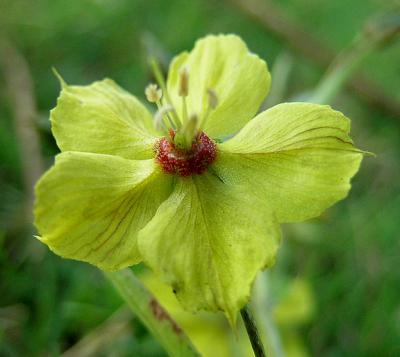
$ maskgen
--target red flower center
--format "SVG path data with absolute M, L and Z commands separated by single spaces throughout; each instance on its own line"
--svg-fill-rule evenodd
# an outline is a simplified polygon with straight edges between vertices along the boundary
M 188 176 L 196 174 L 201 174 L 215 161 L 217 154 L 217 150 L 215 142 L 207 136 L 204 132 L 200 132 L 193 141 L 191 149 L 185 150 L 177 148 L 173 141 L 176 132 L 170 130 L 171 140 L 169 140 L 165 137 L 158 140 L 155 146 L 156 160 L 162 167 L 165 173 L 174 174 L 181 176 Z

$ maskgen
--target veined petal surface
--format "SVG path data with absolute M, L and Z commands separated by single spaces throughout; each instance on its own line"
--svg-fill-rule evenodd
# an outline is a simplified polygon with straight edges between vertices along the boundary
M 70 86 L 61 80 L 62 89 L 55 108 L 51 112 L 52 131 L 61 151 L 76 151 L 115 155 L 130 159 L 148 159 L 154 156 L 153 149 L 157 134 L 153 129 L 151 115 L 148 111 L 135 97 L 124 90 L 109 78 L 86 86 Z
M 161 172 L 152 160 L 129 160 L 109 155 L 73 152 L 66 152 L 57 156 L 55 165 L 40 179 L 36 187 L 35 224 L 40 235 L 39 239 L 50 247 L 54 252 L 63 257 L 89 262 L 105 270 L 114 270 L 126 267 L 142 261 L 137 248 L 137 232 L 152 218 L 161 202 L 166 199 L 171 190 L 171 179 Z
M 344 115 L 326 106 L 307 103 L 284 103 L 276 106 L 260 114 L 246 125 L 237 135 L 219 146 L 219 158 L 214 167 L 219 176 L 226 182 L 234 182 L 247 185 L 256 197 L 263 197 L 266 204 L 273 208 L 280 222 L 300 221 L 320 215 L 324 210 L 346 196 L 351 186 L 349 181 L 358 170 L 362 157 L 362 152 L 354 147 L 349 135 L 350 121 Z
M 182 111 L 182 98 L 178 96 L 179 88 L 179 71 L 185 67 L 189 73 L 189 93 L 187 100 L 189 114 L 196 113 L 201 119 L 206 114 L 208 106 L 208 96 L 207 91 L 210 87 L 216 92 L 218 99 L 218 106 L 211 112 L 204 129 L 207 134 L 214 138 L 222 138 L 237 132 L 256 114 L 270 87 L 270 75 L 266 63 L 255 54 L 250 53 L 246 45 L 237 35 L 210 35 L 196 42 L 194 49 L 189 53 L 185 52 L 178 56 L 172 61 L 169 72 L 167 85 L 168 91 L 179 115 Z
M 233 325 L 237 312 L 248 300 L 252 283 L 259 270 L 273 264 L 280 240 L 280 232 L 274 218 L 264 204 L 254 199 L 238 186 L 231 186 L 224 183 L 218 178 L 210 173 L 178 180 L 172 194 L 159 208 L 155 216 L 139 234 L 139 249 L 145 262 L 166 282 L 172 286 L 179 300 L 186 309 L 195 311 L 200 309 L 224 311 Z

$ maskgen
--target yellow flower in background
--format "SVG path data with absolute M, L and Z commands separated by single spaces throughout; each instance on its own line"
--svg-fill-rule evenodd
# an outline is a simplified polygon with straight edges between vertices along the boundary
M 225 312 L 231 323 L 235 322 L 237 312 L 249 299 L 251 285 L 258 271 L 274 264 L 280 240 L 279 223 L 300 221 L 317 216 L 328 207 L 346 196 L 350 188 L 350 179 L 358 170 L 363 153 L 354 147 L 349 135 L 350 121 L 343 115 L 327 106 L 305 103 L 283 103 L 256 115 L 270 87 L 270 75 L 265 62 L 250 51 L 239 37 L 232 35 L 220 35 L 201 38 L 191 52 L 178 55 L 171 63 L 166 87 L 149 86 L 146 90 L 147 98 L 158 105 L 158 111 L 154 118 L 136 98 L 108 79 L 85 86 L 71 86 L 62 81 L 62 90 L 56 107 L 51 113 L 52 131 L 62 152 L 56 158 L 55 164 L 38 182 L 36 191 L 35 222 L 41 241 L 61 256 L 88 262 L 106 270 L 117 270 L 143 261 L 170 285 L 185 309 L 195 311 L 201 309 Z

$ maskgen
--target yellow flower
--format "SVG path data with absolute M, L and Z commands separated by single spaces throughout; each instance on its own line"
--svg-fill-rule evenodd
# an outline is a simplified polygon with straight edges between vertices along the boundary
M 108 79 L 85 86 L 71 86 L 62 81 L 62 90 L 56 107 L 51 113 L 52 130 L 61 151 L 54 165 L 38 182 L 35 214 L 40 240 L 61 256 L 88 262 L 106 270 L 117 270 L 143 261 L 170 285 L 185 309 L 223 310 L 233 324 L 238 310 L 249 300 L 251 285 L 258 271 L 273 264 L 280 241 L 279 223 L 305 220 L 318 215 L 325 209 L 346 196 L 350 188 L 350 179 L 358 170 L 363 154 L 354 147 L 349 135 L 350 122 L 344 115 L 326 106 L 303 103 L 285 103 L 262 112 L 253 119 L 270 87 L 270 75 L 265 62 L 250 51 L 239 37 L 232 35 L 206 36 L 198 41 L 191 52 L 178 55 L 171 63 L 167 84 L 161 91 L 156 87 L 147 87 L 146 96 L 160 107 L 154 120 L 146 108 L 133 96 Z

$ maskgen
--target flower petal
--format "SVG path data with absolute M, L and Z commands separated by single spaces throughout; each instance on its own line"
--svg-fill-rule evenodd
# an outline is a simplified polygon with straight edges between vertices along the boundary
M 61 78 L 62 90 L 56 106 L 51 112 L 52 130 L 61 151 L 79 151 L 115 155 L 131 159 L 147 159 L 153 156 L 153 147 L 157 134 L 152 127 L 151 115 L 143 105 L 133 96 L 119 87 L 116 83 L 109 79 L 95 82 L 87 86 L 68 86 Z
M 198 114 L 200 118 L 204 117 L 208 106 L 208 96 L 207 91 L 210 87 L 216 92 L 219 104 L 211 113 L 206 123 L 205 132 L 213 138 L 222 138 L 237 132 L 256 114 L 270 87 L 270 75 L 266 63 L 254 54 L 250 53 L 246 45 L 237 35 L 219 35 L 217 36 L 208 36 L 196 42 L 194 49 L 189 54 L 185 52 L 175 58 L 171 64 L 167 83 L 168 91 L 178 112 L 182 113 L 182 98 L 178 96 L 179 88 L 179 70 L 185 67 L 189 73 L 189 94 L 187 98 L 189 114 L 194 113 Z
M 274 262 L 280 238 L 279 226 L 275 224 L 275 220 L 263 204 L 249 196 L 239 187 L 227 185 L 210 173 L 178 180 L 173 193 L 159 208 L 155 216 L 139 234 L 139 249 L 145 262 L 173 288 L 184 308 L 195 311 L 200 309 L 224 311 L 233 325 L 237 312 L 248 300 L 252 283 L 258 271 Z
M 274 210 L 280 222 L 300 221 L 320 215 L 324 210 L 346 196 L 351 186 L 350 180 L 358 170 L 362 157 L 362 151 L 355 148 L 349 136 L 350 122 L 344 115 L 327 106 L 305 103 L 285 103 L 274 107 L 260 114 L 243 128 L 236 136 L 219 146 L 219 159 L 213 167 L 221 178 L 227 182 L 238 182 L 251 186 L 255 196 L 264 198 L 266 203 Z
M 41 236 L 39 239 L 46 244 L 57 254 L 64 257 L 88 262 L 106 270 L 116 270 L 139 262 L 141 258 L 137 248 L 137 233 L 154 215 L 159 205 L 168 195 L 171 189 L 171 179 L 161 172 L 152 160 L 133 161 L 109 155 L 72 152 L 66 152 L 57 156 L 55 165 L 41 178 L 36 187 L 35 224 Z

